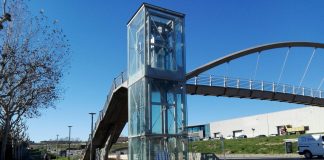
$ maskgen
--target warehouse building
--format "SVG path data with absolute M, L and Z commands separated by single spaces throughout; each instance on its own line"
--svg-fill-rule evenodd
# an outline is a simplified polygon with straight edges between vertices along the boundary
M 306 107 L 270 113 L 251 116 L 233 119 L 221 121 L 213 122 L 210 123 L 210 132 L 212 138 L 218 138 L 221 136 L 228 139 L 246 135 L 247 137 L 266 136 L 270 136 L 290 134 L 316 133 L 324 132 L 324 127 L 323 123 L 324 119 L 324 108 L 310 106 L 306 106 Z

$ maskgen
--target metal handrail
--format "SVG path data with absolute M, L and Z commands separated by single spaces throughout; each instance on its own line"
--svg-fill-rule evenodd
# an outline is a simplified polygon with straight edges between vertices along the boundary
M 128 81 L 128 76 L 127 72 L 123 71 L 125 72 L 121 72 L 118 76 L 114 78 L 111 86 L 107 96 L 107 99 L 104 105 L 104 108 L 101 110 L 99 112 L 98 118 L 93 129 L 94 133 L 96 131 L 99 125 L 99 124 L 102 120 L 105 115 L 105 114 L 107 110 L 112 97 L 114 91 L 122 85 L 123 83 Z M 88 146 L 90 145 L 91 139 L 91 135 L 89 135 L 88 141 L 85 149 L 87 150 Z
M 248 79 L 234 78 L 224 76 L 220 76 L 206 75 L 203 76 L 199 75 L 201 76 L 194 77 L 188 80 L 187 83 L 188 84 L 200 85 L 215 86 L 225 87 L 240 88 L 253 90 L 268 91 L 279 93 L 283 93 L 299 95 L 312 97 L 315 98 L 324 98 L 323 92 L 324 92 L 323 90 L 314 89 L 310 88 L 302 87 L 298 87 L 293 85 L 270 82 L 253 80 Z

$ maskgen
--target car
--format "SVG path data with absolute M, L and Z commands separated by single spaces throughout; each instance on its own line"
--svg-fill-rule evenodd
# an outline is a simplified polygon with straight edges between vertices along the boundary
M 235 138 L 239 139 L 242 139 L 247 138 L 247 135 L 239 135 L 239 136 Z

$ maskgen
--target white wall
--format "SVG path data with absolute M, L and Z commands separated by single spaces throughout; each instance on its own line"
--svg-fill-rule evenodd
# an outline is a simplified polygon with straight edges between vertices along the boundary
M 229 136 L 227 135 L 232 135 L 234 130 L 243 130 L 243 134 L 247 135 L 247 137 L 253 137 L 253 133 L 252 128 L 255 128 L 254 136 L 263 135 L 277 134 L 277 126 L 290 125 L 293 127 L 305 126 L 309 126 L 309 131 L 306 133 L 311 133 L 324 132 L 324 125 L 320 123 L 324 121 L 324 108 L 308 106 L 302 108 L 283 111 L 264 114 L 240 118 L 221 121 L 213 122 L 210 123 L 210 129 L 211 137 L 214 137 L 214 133 L 220 132 L 224 137 Z

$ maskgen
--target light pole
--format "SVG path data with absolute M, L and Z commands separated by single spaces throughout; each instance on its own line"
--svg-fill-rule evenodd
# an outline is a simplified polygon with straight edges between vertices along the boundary
M 71 136 L 71 127 L 73 126 L 68 126 L 69 128 L 69 136 L 68 149 L 68 154 L 67 152 L 68 156 L 68 159 L 70 159 L 70 146 L 71 140 L 70 142 L 71 138 L 70 140 Z
M 92 113 L 88 113 L 91 115 L 91 135 L 90 144 L 91 142 L 90 147 L 90 160 L 92 160 L 92 155 L 93 145 L 92 141 L 93 143 L 93 116 L 97 113 L 90 112 Z
M 59 135 L 57 133 L 56 137 L 57 136 L 56 143 L 56 147 L 57 157 L 59 155 L 58 148 L 58 139 Z
M 226 160 L 225 148 L 224 143 L 224 139 L 225 139 L 222 134 L 220 137 L 221 142 L 221 146 L 224 158 L 224 160 Z

